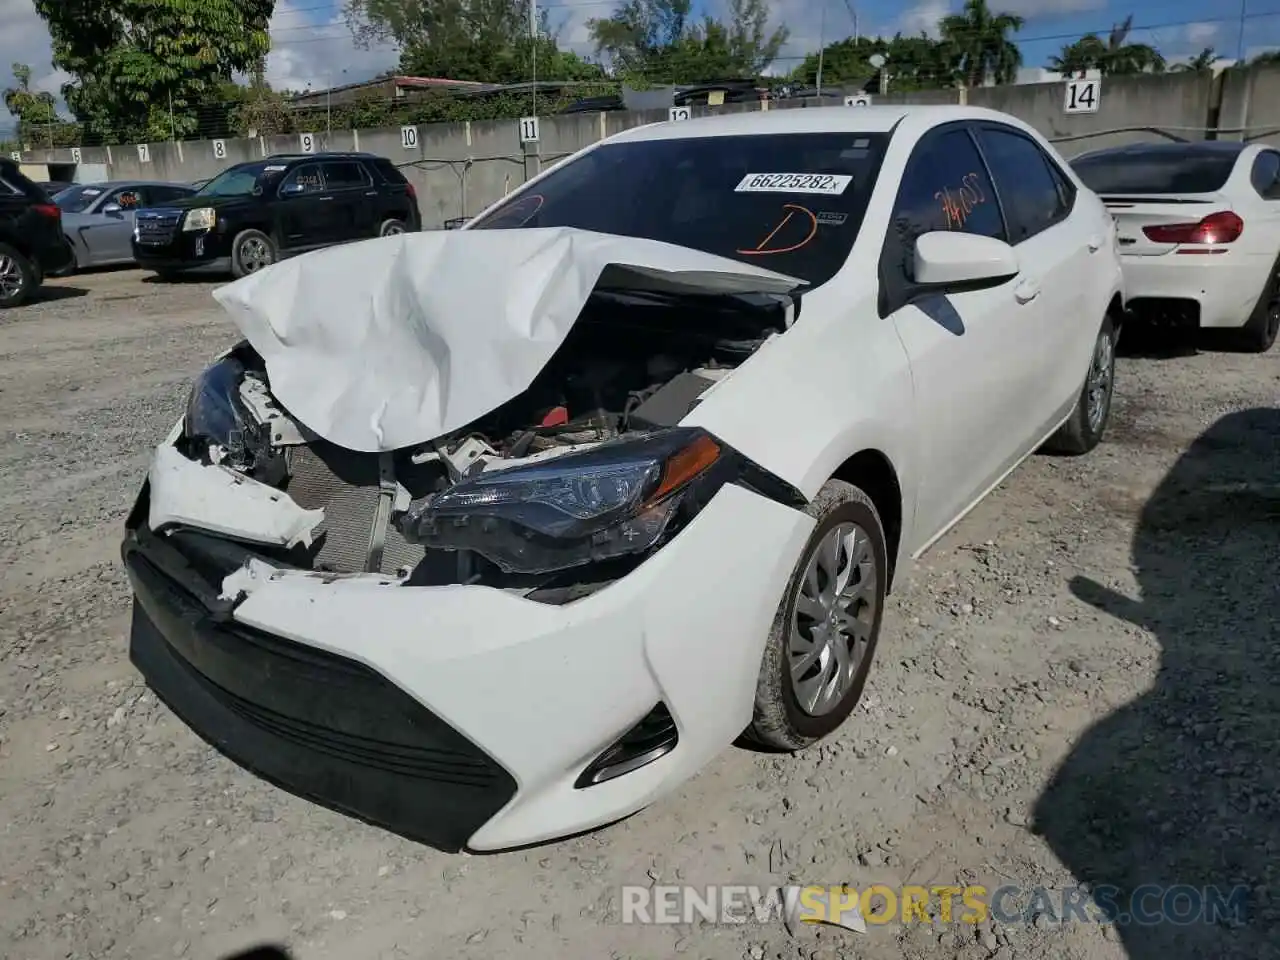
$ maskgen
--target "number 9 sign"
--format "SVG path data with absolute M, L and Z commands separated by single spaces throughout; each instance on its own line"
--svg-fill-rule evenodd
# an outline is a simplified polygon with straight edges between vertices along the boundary
M 302 153 L 310 154 L 315 152 L 315 137 L 313 133 L 304 133 L 300 135 L 300 149 Z

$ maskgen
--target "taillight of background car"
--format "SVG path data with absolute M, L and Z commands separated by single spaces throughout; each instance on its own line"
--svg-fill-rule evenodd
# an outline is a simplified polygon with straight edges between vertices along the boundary
M 1152 242 L 1206 246 L 1232 243 L 1241 236 L 1244 228 L 1243 220 L 1232 211 L 1222 211 L 1210 215 L 1195 223 L 1143 226 L 1143 233 Z M 1197 253 L 1214 252 L 1194 248 L 1177 251 L 1181 253 Z
M 34 212 L 40 215 L 49 217 L 56 220 L 61 220 L 62 211 L 57 205 L 50 203 L 40 203 L 32 205 L 30 209 Z

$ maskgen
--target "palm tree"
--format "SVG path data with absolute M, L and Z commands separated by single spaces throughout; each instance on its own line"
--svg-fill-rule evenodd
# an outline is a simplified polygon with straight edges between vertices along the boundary
M 1200 53 L 1190 60 L 1176 65 L 1173 69 L 1178 72 L 1209 72 L 1221 57 L 1216 53 L 1212 47 L 1206 47 Z
M 1163 55 L 1151 45 L 1127 43 L 1132 27 L 1132 14 L 1122 23 L 1113 27 L 1105 43 L 1095 34 L 1089 34 L 1072 44 L 1064 46 L 1059 54 L 1049 59 L 1049 68 L 1064 74 L 1090 69 L 1097 69 L 1105 75 L 1128 75 L 1144 73 L 1163 73 L 1166 65 Z
M 1106 44 L 1094 34 L 1089 34 L 1070 44 L 1063 46 L 1059 54 L 1051 57 L 1047 65 L 1048 68 L 1064 75 L 1068 75 L 1099 68 L 1106 56 L 1107 50 Z
M 1131 13 L 1121 24 L 1113 28 L 1108 39 L 1107 48 L 1102 65 L 1103 73 L 1113 75 L 1134 74 L 1147 72 L 1162 73 L 1166 65 L 1164 57 L 1151 45 L 1126 43 L 1132 27 L 1133 17 Z
M 1024 17 L 1006 13 L 993 13 L 985 0 L 966 0 L 962 12 L 944 17 L 939 24 L 943 43 L 953 51 L 967 86 L 979 86 L 987 76 L 993 76 L 997 83 L 1011 83 L 1023 61 L 1017 46 L 1007 35 L 1019 30 L 1025 23 Z

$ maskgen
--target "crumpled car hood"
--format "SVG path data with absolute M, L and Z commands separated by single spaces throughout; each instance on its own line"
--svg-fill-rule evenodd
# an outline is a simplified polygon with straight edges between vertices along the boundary
M 471 423 L 526 390 L 566 337 L 595 286 L 687 292 L 787 293 L 804 285 L 804 281 L 684 247 L 569 228 L 412 232 L 331 248 L 282 262 L 218 289 L 213 294 L 264 361 L 274 397 L 295 417 L 322 438 L 356 452 L 380 452 L 422 444 Z

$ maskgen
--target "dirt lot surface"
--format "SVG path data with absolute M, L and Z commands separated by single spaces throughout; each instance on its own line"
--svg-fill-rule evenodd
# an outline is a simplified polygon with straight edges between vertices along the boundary
M 1280 348 L 1264 358 L 1213 351 L 1122 358 L 1112 434 L 1090 458 L 1033 458 L 943 541 L 896 591 L 867 697 L 836 738 L 794 758 L 731 749 L 677 793 L 627 821 L 588 836 L 499 856 L 445 856 L 307 803 L 260 782 L 216 754 L 154 701 L 126 660 L 129 593 L 117 554 L 122 522 L 154 446 L 180 413 L 190 378 L 234 335 L 202 283 L 160 286 L 131 271 L 53 281 L 40 303 L 0 315 L 0 951 L 5 958 L 222 957 L 264 941 L 285 945 L 298 960 L 447 957 L 903 958 L 1261 958 L 1280 954 L 1280 632 L 1277 611 Z M 792 938 L 780 925 L 621 925 L 621 884 L 788 883 L 1019 885 L 1000 922 L 871 925 L 867 933 L 808 927 Z M 1248 913 L 1240 922 L 1116 926 L 1054 920 L 1062 899 L 1032 903 L 1033 888 L 1083 884 L 1131 889 L 1144 883 L 1248 888 Z

